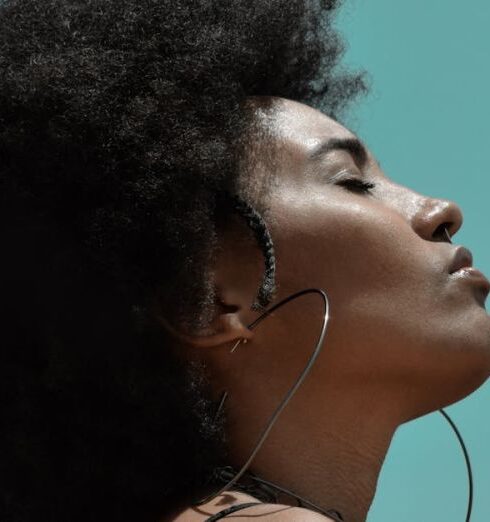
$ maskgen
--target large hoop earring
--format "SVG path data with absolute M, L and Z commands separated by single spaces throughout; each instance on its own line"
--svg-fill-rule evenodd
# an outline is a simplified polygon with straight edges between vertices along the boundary
M 248 326 L 251 330 L 255 327 L 276 309 L 297 298 L 310 293 L 318 293 L 323 298 L 325 310 L 321 331 L 314 350 L 304 369 L 272 415 L 257 442 L 250 456 L 242 467 L 221 489 L 193 504 L 195 506 L 202 505 L 217 497 L 236 483 L 242 476 L 250 465 L 253 459 L 259 450 L 280 414 L 297 391 L 311 369 L 321 351 L 329 318 L 329 299 L 323 290 L 312 288 L 292 294 L 267 310 Z M 465 522 L 470 522 L 473 502 L 473 476 L 470 458 L 462 436 L 454 422 L 444 409 L 437 410 L 445 419 L 455 434 L 463 454 L 467 472 L 468 484 L 468 498 Z M 333 510 L 325 510 L 304 498 L 284 488 L 255 476 L 251 476 L 253 480 L 260 484 L 272 487 L 295 498 L 303 505 L 314 509 L 320 513 L 338 520 L 343 520 L 341 514 Z M 229 393 L 224 392 L 219 405 L 216 415 L 220 412 Z M 233 352 L 243 340 L 239 340 L 232 349 Z M 451 238 L 446 228 L 444 228 L 450 243 Z M 230 474 L 231 468 L 227 467 L 224 471 Z
M 255 328 L 267 317 L 274 311 L 293 300 L 308 294 L 315 293 L 320 295 L 323 301 L 324 307 L 324 312 L 321 329 L 316 345 L 305 367 L 297 379 L 286 394 L 271 416 L 250 455 L 238 472 L 222 487 L 216 492 L 211 494 L 195 503 L 194 506 L 201 505 L 210 501 L 224 492 L 234 485 L 243 475 L 250 465 L 266 439 L 273 426 L 282 412 L 301 385 L 310 371 L 321 351 L 326 333 L 329 316 L 329 303 L 327 295 L 323 290 L 314 288 L 308 288 L 295 293 L 285 298 L 264 312 L 248 326 L 249 330 Z M 321 513 L 326 513 L 324 510 L 307 500 L 295 495 L 300 500 L 305 504 L 317 510 Z M 218 415 L 227 397 L 227 392 L 225 392 L 222 397 L 217 413 Z M 236 349 L 242 340 L 241 339 L 233 346 L 232 351 Z

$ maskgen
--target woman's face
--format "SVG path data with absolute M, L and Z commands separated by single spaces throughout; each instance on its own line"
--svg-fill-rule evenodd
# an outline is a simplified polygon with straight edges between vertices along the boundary
M 458 245 L 449 243 L 443 227 L 453 236 L 462 225 L 461 209 L 452 202 L 419 194 L 390 180 L 373 157 L 349 130 L 322 113 L 302 104 L 277 98 L 273 110 L 265 114 L 258 109 L 257 117 L 260 124 L 266 126 L 270 142 L 261 144 L 261 149 L 271 145 L 276 162 L 269 189 L 267 221 L 276 250 L 278 299 L 303 288 L 316 287 L 326 290 L 330 304 L 330 319 L 324 351 L 318 363 L 328 373 L 317 371 L 318 386 L 327 374 L 341 387 L 365 389 L 380 387 L 394 394 L 402 394 L 415 405 L 411 415 L 415 416 L 460 399 L 484 382 L 490 372 L 490 319 L 483 304 L 489 291 L 489 283 L 464 271 L 452 272 L 458 266 L 472 264 L 470 259 L 456 259 Z M 282 346 L 295 342 L 299 352 L 311 351 L 321 324 L 321 303 L 312 298 L 278 313 L 263 335 L 278 348 L 270 354 L 280 361 Z M 272 176 L 258 168 L 255 176 Z

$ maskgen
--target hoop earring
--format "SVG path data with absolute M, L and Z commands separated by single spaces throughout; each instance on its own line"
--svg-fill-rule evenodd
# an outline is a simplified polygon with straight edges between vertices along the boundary
M 327 296 L 323 290 L 311 288 L 300 291 L 287 297 L 266 311 L 248 326 L 251 330 L 255 327 L 276 309 L 293 300 L 309 293 L 319 293 L 324 301 L 325 311 L 321 331 L 314 350 L 304 369 L 270 418 L 251 454 L 240 470 L 235 475 L 230 467 L 224 469 L 224 475 L 233 477 L 220 489 L 192 505 L 196 506 L 206 503 L 215 498 L 235 484 L 245 472 L 262 445 L 277 419 L 282 411 L 294 395 L 311 369 L 321 350 L 329 318 L 329 304 Z M 464 457 L 468 481 L 468 498 L 465 522 L 470 522 L 473 503 L 473 476 L 470 458 L 462 436 L 453 420 L 444 409 L 437 410 L 445 419 L 456 436 Z M 251 474 L 251 479 L 260 485 L 268 486 L 293 497 L 304 506 L 309 507 L 328 517 L 341 521 L 343 520 L 342 515 L 334 510 L 325 510 L 304 498 L 278 485 Z M 216 415 L 219 415 L 228 396 L 228 392 L 224 391 Z M 242 340 L 241 338 L 232 348 L 232 352 L 236 349 Z M 451 244 L 451 237 L 445 227 L 446 234 Z
M 240 479 L 250 465 L 266 439 L 273 426 L 282 412 L 301 385 L 313 366 L 321 351 L 326 333 L 329 316 L 329 303 L 327 295 L 322 289 L 310 288 L 292 294 L 279 302 L 267 310 L 248 326 L 250 330 L 257 326 L 274 311 L 291 301 L 295 299 L 311 293 L 316 293 L 320 295 L 324 304 L 324 312 L 321 330 L 315 347 L 305 367 L 297 379 L 272 414 L 249 457 L 237 473 L 222 487 L 217 492 L 213 493 L 193 504 L 195 506 L 201 505 L 210 501 L 226 491 Z M 293 495 L 304 504 L 327 516 L 328 512 L 309 501 L 297 495 Z M 220 413 L 228 395 L 226 390 L 222 396 L 216 415 Z M 231 351 L 234 351 L 242 341 L 241 338 L 233 347 Z

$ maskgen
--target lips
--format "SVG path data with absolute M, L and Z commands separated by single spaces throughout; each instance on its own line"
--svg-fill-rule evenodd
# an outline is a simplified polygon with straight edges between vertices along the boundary
M 483 306 L 486 298 L 490 292 L 490 283 L 483 273 L 472 266 L 473 262 L 473 257 L 471 251 L 464 247 L 458 247 L 456 250 L 449 268 L 449 273 L 452 274 L 452 277 L 460 280 L 465 280 L 473 284 L 478 298 Z

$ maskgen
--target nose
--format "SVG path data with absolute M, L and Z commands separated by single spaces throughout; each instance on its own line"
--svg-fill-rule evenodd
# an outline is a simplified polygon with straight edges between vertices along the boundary
M 461 228 L 463 221 L 463 215 L 459 206 L 452 201 L 427 197 L 424 197 L 417 211 L 413 216 L 412 221 L 412 227 L 422 238 L 432 241 L 448 241 Z M 449 234 L 450 237 L 447 236 L 446 229 Z

